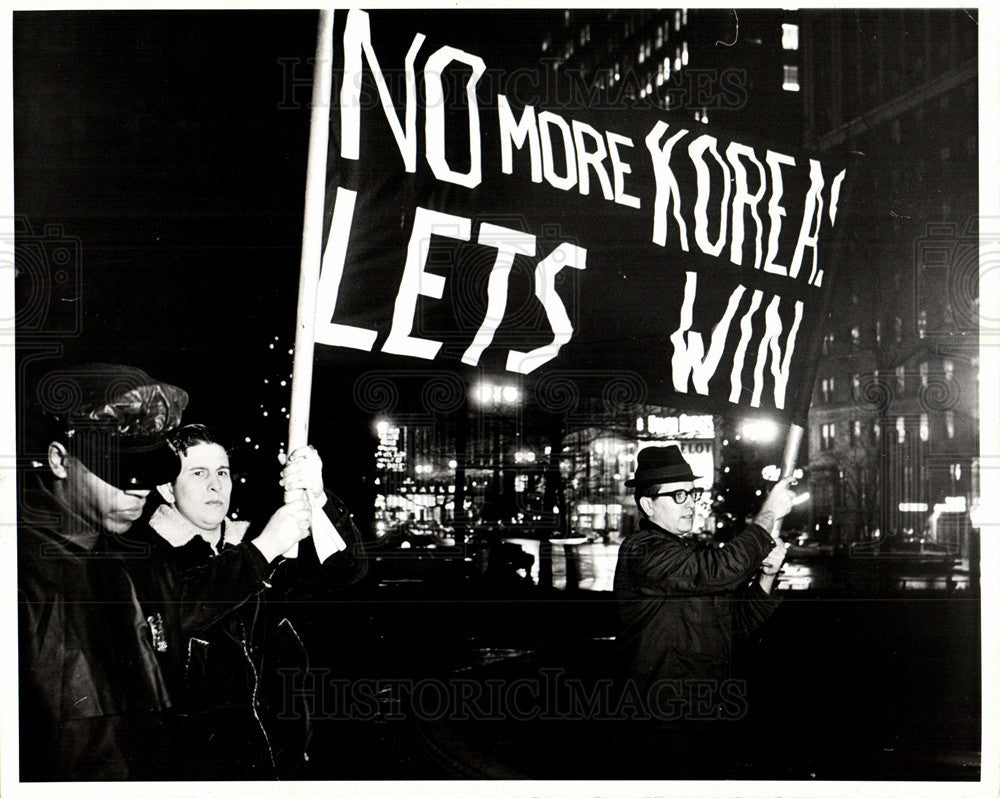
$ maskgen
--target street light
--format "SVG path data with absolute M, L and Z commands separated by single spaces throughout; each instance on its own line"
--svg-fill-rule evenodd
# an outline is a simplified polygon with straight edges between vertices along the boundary
M 476 384 L 471 391 L 471 397 L 482 409 L 487 416 L 492 415 L 493 441 L 492 465 L 493 477 L 487 503 L 495 500 L 498 514 L 501 505 L 502 491 L 501 484 L 503 468 L 504 451 L 503 432 L 504 416 L 523 400 L 518 386 L 509 383 L 505 384 L 483 381 Z
M 486 382 L 481 382 L 473 389 L 473 396 L 479 404 L 496 406 L 517 404 L 521 398 L 520 390 L 514 385 L 503 385 Z

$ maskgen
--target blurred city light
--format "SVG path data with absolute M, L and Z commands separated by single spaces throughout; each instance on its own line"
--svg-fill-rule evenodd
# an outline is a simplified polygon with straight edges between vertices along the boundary
M 777 423 L 770 420 L 762 419 L 747 421 L 741 426 L 741 434 L 751 442 L 762 443 L 772 443 L 778 436 L 780 431 L 780 427 Z
M 777 465 L 771 464 L 762 469 L 762 476 L 766 481 L 773 482 L 777 482 L 781 477 L 781 468 Z M 796 468 L 792 473 L 792 477 L 797 480 L 804 478 L 804 470 L 800 468 Z

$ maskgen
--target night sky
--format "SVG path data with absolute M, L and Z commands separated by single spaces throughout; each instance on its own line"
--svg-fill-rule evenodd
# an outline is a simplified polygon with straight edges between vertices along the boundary
M 197 391 L 206 382 L 237 387 L 270 334 L 291 335 L 297 277 L 308 126 L 308 90 L 297 95 L 299 108 L 282 107 L 284 84 L 282 58 L 298 59 L 307 71 L 315 40 L 316 13 L 23 13 L 15 14 L 15 209 L 42 238 L 47 225 L 61 225 L 63 236 L 79 239 L 79 324 L 52 318 L 44 331 L 60 342 L 70 360 L 100 359 L 129 362 Z M 32 337 L 21 335 L 22 349 Z

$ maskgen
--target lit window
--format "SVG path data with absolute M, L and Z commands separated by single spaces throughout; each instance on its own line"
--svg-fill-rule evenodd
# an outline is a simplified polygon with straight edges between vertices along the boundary
M 901 392 L 905 391 L 906 385 L 906 379 L 905 366 L 901 365 L 895 369 L 895 374 L 897 387 Z
M 876 320 L 875 325 L 875 338 L 877 344 L 881 344 L 882 338 L 882 320 Z
M 851 429 L 852 431 L 851 440 L 852 446 L 860 441 L 862 432 L 862 425 L 860 420 L 854 420 Z
M 951 475 L 953 480 L 957 482 L 961 481 L 962 473 L 962 469 L 961 464 L 956 463 L 951 465 L 950 469 Z
M 833 397 L 835 388 L 834 377 L 824 378 L 821 384 L 822 394 L 824 403 L 829 403 Z
M 901 444 L 905 442 L 906 434 L 906 426 L 904 417 L 898 417 L 896 420 L 897 443 Z
M 799 26 L 795 24 L 787 24 L 782 24 L 782 47 L 786 50 L 797 50 L 799 46 Z
M 685 40 L 682 44 L 681 61 L 683 65 L 688 65 L 689 61 L 688 45 Z
M 944 375 L 946 380 L 950 381 L 954 379 L 954 361 L 950 359 L 945 359 L 942 364 Z
M 921 414 L 920 421 L 920 430 L 919 428 L 920 439 L 926 443 L 929 439 L 929 419 L 927 414 Z
M 796 92 L 800 90 L 799 79 L 799 71 L 797 65 L 783 65 L 784 76 L 782 88 L 787 91 L 791 91 Z
M 679 31 L 681 26 L 681 10 L 675 11 L 674 26 L 675 31 Z
M 852 345 L 857 349 L 860 345 L 861 340 L 860 329 L 859 327 L 854 327 L 851 329 Z
M 927 388 L 929 380 L 929 364 L 925 361 L 920 364 L 919 367 L 920 383 L 923 388 Z
M 949 439 L 954 439 L 955 435 L 955 415 L 954 411 L 946 411 L 944 415 L 945 420 L 946 434 Z
M 835 424 L 831 423 L 829 424 L 823 424 L 821 427 L 821 450 L 829 450 L 833 448 L 835 439 Z
M 928 323 L 928 314 L 926 309 L 919 310 L 917 327 L 918 329 L 918 336 L 923 339 L 925 336 Z

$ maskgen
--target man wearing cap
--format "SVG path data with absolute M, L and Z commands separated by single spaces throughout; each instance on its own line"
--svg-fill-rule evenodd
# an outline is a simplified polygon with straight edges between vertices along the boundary
M 625 538 L 619 552 L 613 587 L 622 624 L 618 642 L 624 656 L 626 687 L 636 692 L 651 719 L 664 721 L 705 720 L 739 713 L 740 696 L 727 694 L 733 640 L 754 633 L 778 603 L 769 594 L 786 549 L 769 534 L 776 521 L 791 509 L 792 495 L 787 479 L 775 485 L 752 524 L 725 545 L 700 545 L 690 538 L 694 524 L 695 503 L 704 491 L 694 485 L 695 476 L 676 445 L 646 448 L 639 452 L 636 473 L 625 485 L 632 488 L 642 517 L 639 530 Z
M 33 473 L 28 478 L 19 503 L 18 546 L 20 725 L 20 776 L 22 780 L 97 780 L 129 778 L 132 774 L 130 763 L 139 745 L 148 745 L 148 735 L 168 701 L 149 640 L 148 624 L 114 537 L 126 531 L 141 514 L 150 488 L 163 481 L 171 465 L 164 437 L 179 421 L 188 398 L 184 390 L 155 380 L 139 369 L 108 364 L 92 364 L 49 373 L 37 386 L 38 412 L 25 414 L 32 434 Z
M 178 426 L 189 396 L 181 389 L 156 380 L 135 367 L 96 363 L 48 373 L 38 384 L 34 398 L 40 407 L 25 414 L 32 456 L 39 455 L 19 505 L 18 554 L 20 705 L 20 775 L 22 780 L 101 780 L 161 777 L 160 748 L 168 742 L 170 700 L 154 648 L 162 619 L 142 591 L 154 554 L 149 545 L 124 535 L 141 515 L 151 488 L 173 481 L 178 465 L 167 435 Z M 259 537 L 228 562 L 227 579 L 205 586 L 214 600 L 241 603 L 266 587 L 270 561 L 309 532 L 309 511 L 305 501 L 284 504 Z

